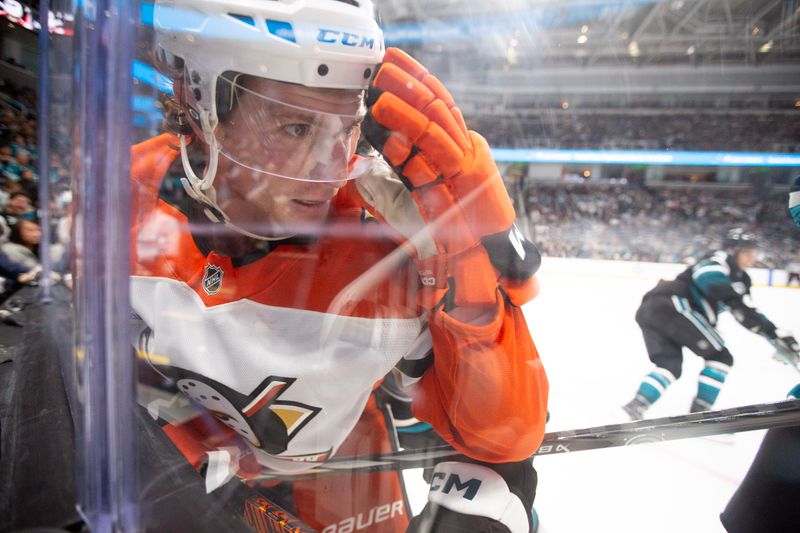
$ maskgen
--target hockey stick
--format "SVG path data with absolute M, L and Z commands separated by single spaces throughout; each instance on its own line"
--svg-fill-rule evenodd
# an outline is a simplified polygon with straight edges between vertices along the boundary
M 593 427 L 582 429 L 547 433 L 536 455 L 548 455 L 699 437 L 712 435 L 800 425 L 800 400 L 791 400 L 772 404 L 762 404 L 738 407 L 730 409 Z M 448 446 L 438 446 L 420 450 L 409 450 L 368 456 L 335 458 L 321 466 L 290 476 L 268 472 L 256 481 L 275 479 L 303 479 L 326 475 L 343 475 L 381 471 L 431 467 L 441 461 L 467 459 L 463 455 Z

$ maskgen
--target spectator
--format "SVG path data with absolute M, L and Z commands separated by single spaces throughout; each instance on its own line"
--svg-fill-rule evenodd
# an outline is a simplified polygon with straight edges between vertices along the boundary
M 31 152 L 31 146 L 28 142 L 23 134 L 16 134 L 10 145 L 13 151 L 14 156 L 22 167 L 27 167 L 30 163 L 29 159 Z
M 584 149 L 624 149 L 726 151 L 762 151 L 795 152 L 800 144 L 800 130 L 794 117 L 784 113 L 755 110 L 751 113 L 706 113 L 703 109 L 687 108 L 665 110 L 655 103 L 650 107 L 639 109 L 633 113 L 609 107 L 598 108 L 597 113 L 573 113 L 562 110 L 542 109 L 540 113 L 511 120 L 499 121 L 494 114 L 478 114 L 467 119 L 481 130 L 492 146 L 515 148 Z
M 13 151 L 10 145 L 4 145 L 0 147 L 0 164 L 4 168 L 6 165 L 17 162 L 13 156 Z
M 27 167 L 20 172 L 19 177 L 20 178 L 18 183 L 24 193 L 30 198 L 36 198 L 38 194 L 38 178 L 34 172 Z
M 32 201 L 28 194 L 20 190 L 11 193 L 5 209 L 2 214 L 7 225 L 11 227 L 15 225 L 20 217 L 33 211 Z
M 6 243 L 0 262 L 0 276 L 8 280 L 5 295 L 0 294 L 0 300 L 19 284 L 18 276 L 24 273 L 23 283 L 34 278 L 40 267 L 36 267 L 34 273 L 28 270 L 31 264 L 39 265 L 38 241 L 42 237 L 34 213 L 37 206 L 39 180 L 41 176 L 50 177 L 54 193 L 48 206 L 39 206 L 39 210 L 49 207 L 53 242 L 50 246 L 53 271 L 64 275 L 65 282 L 68 277 L 67 272 L 70 266 L 68 250 L 71 224 L 69 209 L 71 203 L 70 174 L 71 134 L 67 117 L 51 115 L 53 125 L 49 132 L 51 140 L 49 161 L 43 162 L 38 161 L 36 108 L 37 102 L 35 90 L 28 88 L 19 88 L 4 80 L 0 85 L 0 90 L 6 97 L 0 112 L 0 245 Z M 56 107 L 50 110 L 58 115 Z
M 39 222 L 31 216 L 23 215 L 11 229 L 9 242 L 3 244 L 0 248 L 11 260 L 21 264 L 30 269 L 40 266 L 40 255 L 41 230 Z M 49 246 L 51 265 L 61 265 L 65 248 L 62 244 L 56 242 Z M 58 267 L 53 271 L 61 271 Z
M 24 264 L 17 262 L 8 257 L 0 247 L 0 303 L 4 301 L 19 288 L 23 285 L 35 281 L 40 270 L 38 266 L 31 269 L 27 268 Z
M 40 265 L 39 254 L 39 248 L 41 237 L 41 230 L 37 221 L 30 217 L 22 216 L 18 220 L 11 228 L 9 242 L 5 243 L 0 247 L 7 257 L 16 263 L 20 264 L 30 270 Z
M 7 180 L 16 182 L 20 180 L 23 171 L 27 170 L 34 174 L 36 170 L 31 164 L 30 157 L 27 151 L 17 151 L 3 167 L 3 173 Z
M 539 186 L 528 190 L 527 213 L 535 232 L 534 238 L 544 254 L 552 256 L 679 263 L 692 263 L 708 249 L 719 245 L 718 239 L 732 226 L 741 226 L 759 234 L 764 244 L 763 266 L 784 266 L 784 256 L 797 248 L 798 237 L 785 231 L 785 212 L 780 195 L 761 197 L 750 188 L 730 190 L 725 189 L 688 187 L 673 189 L 649 189 L 638 185 L 582 184 L 566 184 L 559 186 Z

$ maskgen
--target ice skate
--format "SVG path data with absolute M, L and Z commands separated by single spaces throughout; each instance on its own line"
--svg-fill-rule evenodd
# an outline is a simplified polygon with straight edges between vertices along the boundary
M 633 400 L 623 406 L 622 408 L 632 421 L 643 420 L 645 412 L 651 404 L 637 395 Z

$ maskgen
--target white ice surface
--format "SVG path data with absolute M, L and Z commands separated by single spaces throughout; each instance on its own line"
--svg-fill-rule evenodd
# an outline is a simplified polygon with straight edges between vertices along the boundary
M 541 533 L 588 532 L 709 533 L 724 532 L 718 517 L 749 467 L 764 433 L 760 431 L 715 437 L 540 457 L 534 463 L 540 477 L 535 506 L 541 518 Z M 542 293 L 524 308 L 528 323 L 546 368 L 551 386 L 549 405 L 551 416 L 547 432 L 625 421 L 619 407 L 633 397 L 642 377 L 651 368 L 634 315 L 643 294 L 659 280 L 648 268 L 634 273 L 611 265 L 599 270 L 593 263 L 545 259 L 540 275 Z M 772 359 L 772 349 L 766 341 L 742 328 L 727 312 L 721 319 L 719 329 L 736 361 L 716 404 L 719 409 L 740 405 L 780 401 L 800 379 L 800 374 Z M 779 326 L 800 334 L 800 289 L 754 287 L 754 304 Z M 648 414 L 655 417 L 686 413 L 697 388 L 696 377 L 703 367 L 702 360 L 685 350 L 682 379 L 672 385 Z M 413 511 L 418 512 L 425 503 L 427 489 L 419 471 L 409 471 L 405 475 Z

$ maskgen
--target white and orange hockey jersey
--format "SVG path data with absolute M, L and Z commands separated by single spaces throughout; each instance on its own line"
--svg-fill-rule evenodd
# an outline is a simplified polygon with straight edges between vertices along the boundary
M 432 310 L 420 306 L 420 280 L 415 264 L 374 219 L 366 219 L 360 206 L 349 204 L 344 194 L 336 198 L 324 233 L 313 240 L 291 239 L 237 259 L 218 254 L 199 238 L 204 220 L 158 197 L 161 182 L 178 154 L 176 138 L 164 134 L 132 148 L 133 206 L 131 299 L 134 311 L 142 325 L 138 340 L 140 351 L 161 372 L 174 380 L 180 390 L 213 413 L 230 434 L 249 443 L 259 467 L 291 473 L 324 461 L 338 451 L 356 424 L 376 383 L 395 367 L 416 381 L 410 390 L 417 418 L 429 422 L 443 438 L 464 454 L 486 462 L 520 461 L 534 453 L 543 437 L 548 387 L 546 377 L 520 308 L 508 296 L 527 282 L 508 283 L 508 290 L 497 289 L 501 304 L 492 322 L 478 327 L 456 321 L 439 307 Z M 171 428 L 173 440 L 183 440 L 182 448 L 199 456 L 216 445 L 211 439 L 187 444 L 187 432 Z

